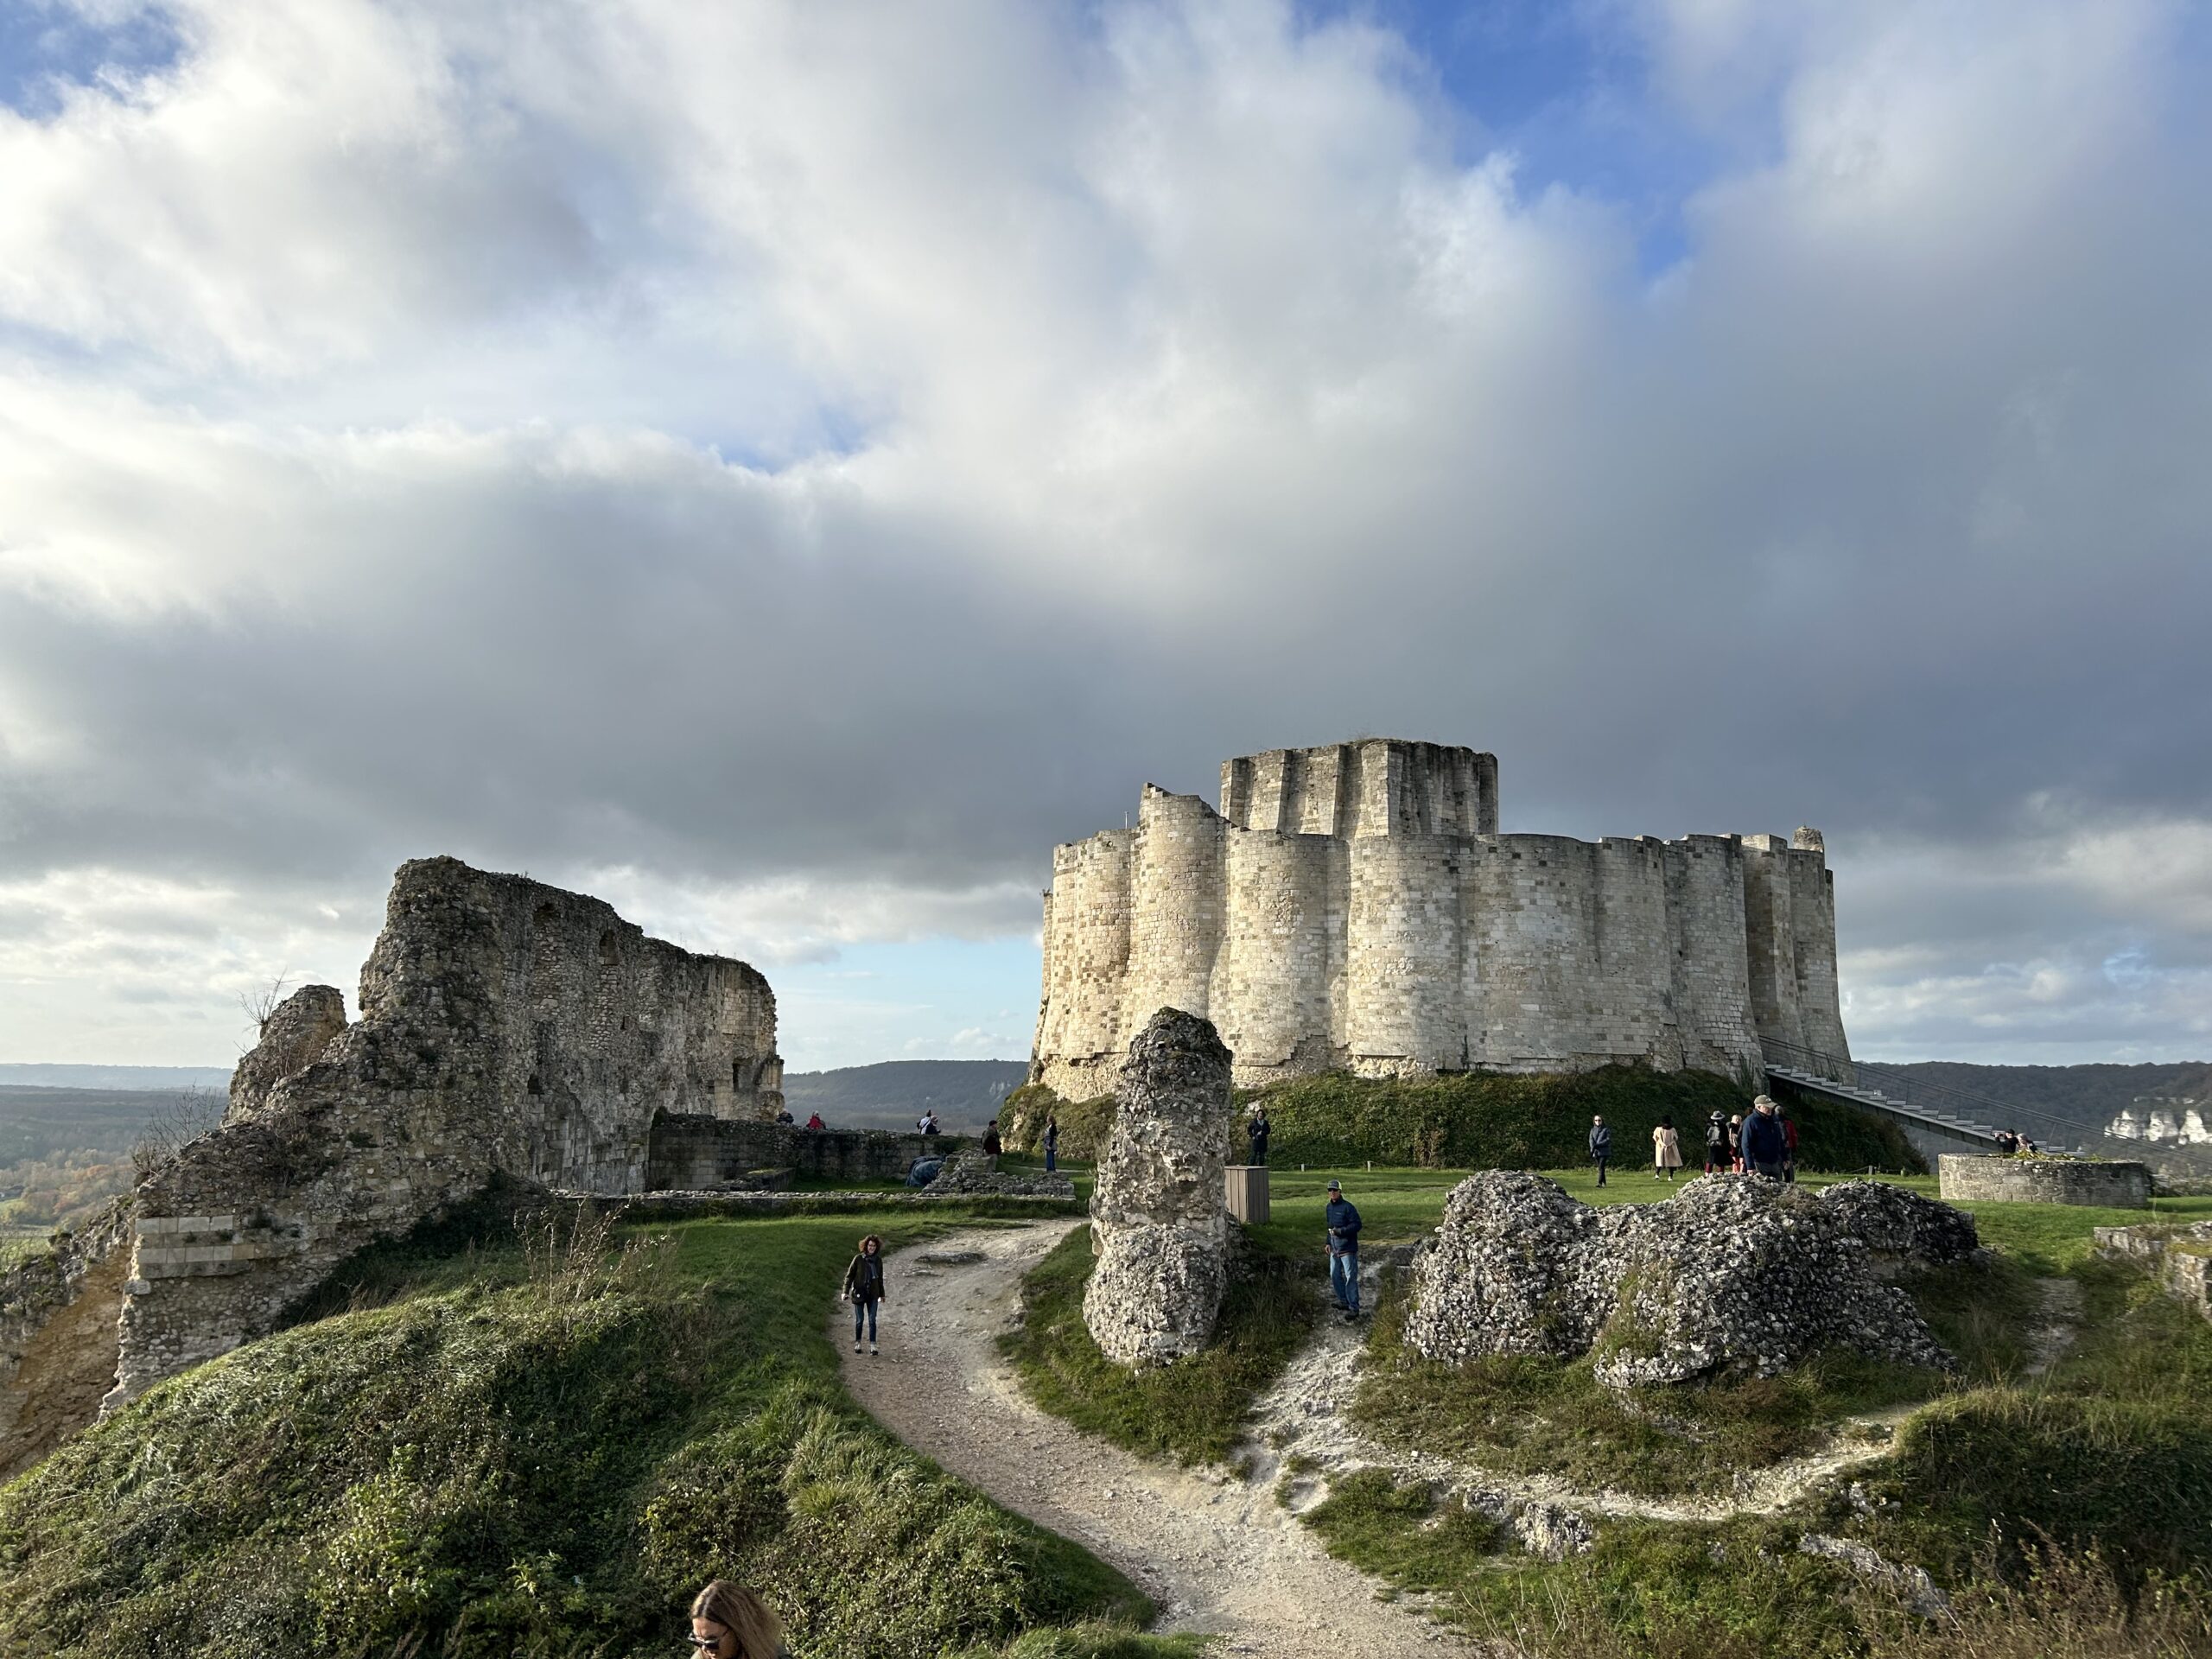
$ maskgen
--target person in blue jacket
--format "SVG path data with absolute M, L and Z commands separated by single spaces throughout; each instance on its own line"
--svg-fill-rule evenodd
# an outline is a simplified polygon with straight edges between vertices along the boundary
M 1344 1310 L 1347 1322 L 1356 1322 L 1359 1314 L 1358 1237 L 1362 1224 L 1358 1210 L 1343 1197 L 1340 1181 L 1332 1179 L 1328 1184 L 1329 1200 L 1325 1213 L 1332 1286 L 1339 1306 Z
M 1781 1180 L 1787 1155 L 1787 1141 L 1784 1126 L 1776 1116 L 1777 1104 L 1770 1097 L 1762 1095 L 1756 1099 L 1754 1112 L 1745 1119 L 1741 1133 L 1741 1151 L 1745 1171 L 1764 1178 Z

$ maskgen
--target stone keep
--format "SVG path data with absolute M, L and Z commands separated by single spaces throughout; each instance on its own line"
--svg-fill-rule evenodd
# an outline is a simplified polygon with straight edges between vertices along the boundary
M 270 1015 L 258 1046 L 239 1065 L 226 1121 L 147 1176 L 129 1204 L 119 1320 L 111 1319 L 114 1402 L 264 1330 L 354 1250 L 482 1191 L 496 1176 L 613 1196 L 644 1191 L 659 1129 L 702 1116 L 770 1118 L 782 1101 L 773 995 L 763 976 L 742 962 L 693 954 L 646 936 L 601 900 L 438 857 L 403 865 L 389 896 L 385 927 L 361 975 L 359 1020 L 348 1027 L 335 989 L 309 986 Z
M 1233 759 L 1223 767 L 1219 808 L 1147 785 L 1135 826 L 1057 848 L 1044 913 L 1044 983 L 1030 1078 L 1071 1099 L 1107 1093 L 1114 1065 L 1143 1020 L 1164 1006 L 1208 1017 L 1233 1052 L 1236 1083 L 1249 1086 L 1337 1068 L 1363 1076 L 1404 1076 L 1479 1066 L 1513 1071 L 1572 1070 L 1626 1061 L 1758 1077 L 1767 1039 L 1847 1056 L 1837 983 L 1833 889 L 1819 833 L 1599 840 L 1499 833 L 1496 758 L 1470 750 L 1390 739 Z
M 1224 1172 L 1231 1102 L 1230 1053 L 1207 1020 L 1174 1009 L 1161 1009 L 1135 1038 L 1123 1068 L 1112 1141 L 1099 1166 L 1090 1213 L 1097 1261 L 1084 1300 L 1085 1325 L 1105 1355 L 1125 1366 L 1152 1366 L 1198 1352 L 1211 1338 L 1226 1289 L 1229 1236 Z

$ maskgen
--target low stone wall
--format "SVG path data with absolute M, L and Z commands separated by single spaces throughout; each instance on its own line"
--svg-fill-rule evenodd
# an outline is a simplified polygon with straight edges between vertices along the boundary
M 1084 1215 L 1084 1205 L 1072 1197 L 958 1192 L 939 1194 L 923 1189 L 898 1194 L 880 1192 L 747 1192 L 669 1191 L 617 1201 L 591 1200 L 612 1209 L 619 1205 L 619 1219 L 625 1224 L 716 1217 L 861 1213 L 906 1209 L 925 1211 L 956 1205 L 969 1206 L 980 1215 L 1033 1217 Z M 558 1195 L 581 1203 L 588 1195 Z
M 2161 1224 L 2094 1229 L 2096 1248 L 2101 1255 L 2138 1262 L 2147 1267 L 2169 1291 L 2209 1319 L 2212 1320 L 2212 1221 L 2189 1227 Z
M 648 1191 L 711 1188 L 738 1179 L 752 1170 L 789 1167 L 800 1179 L 860 1182 L 903 1180 L 914 1160 L 924 1156 L 944 1157 L 971 1144 L 967 1137 L 852 1130 L 815 1130 L 696 1114 L 663 1113 L 654 1120 L 649 1137 L 645 1185 Z
M 2151 1171 L 2140 1163 L 1945 1154 L 1939 1160 L 1939 1192 L 1944 1200 L 2032 1202 L 2098 1207 L 2148 1208 L 2152 1187 Z

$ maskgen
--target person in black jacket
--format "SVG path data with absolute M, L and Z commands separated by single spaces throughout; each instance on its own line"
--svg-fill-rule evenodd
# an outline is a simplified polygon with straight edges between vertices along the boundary
M 1606 1167 L 1611 1147 L 1611 1134 L 1602 1116 L 1593 1116 L 1592 1125 L 1588 1136 L 1588 1150 L 1597 1171 L 1596 1185 L 1601 1187 L 1606 1185 Z
M 1728 1127 L 1723 1114 L 1716 1109 L 1711 1115 L 1706 1128 L 1704 1173 L 1709 1175 L 1719 1170 L 1725 1172 L 1729 1168 L 1731 1159 Z
M 885 1298 L 885 1271 L 880 1236 L 870 1234 L 862 1239 L 845 1275 L 842 1296 L 854 1306 L 855 1324 L 853 1351 L 861 1351 L 863 1322 L 870 1354 L 877 1353 L 877 1309 Z
M 982 1135 L 982 1145 L 983 1152 L 993 1158 L 999 1156 L 1002 1149 L 1002 1144 L 997 1121 L 995 1117 L 988 1123 Z
M 1249 1164 L 1263 1166 L 1267 1161 L 1268 1145 L 1271 1134 L 1271 1125 L 1263 1107 L 1255 1105 L 1247 1125 L 1249 1145 Z
M 1332 1179 L 1327 1188 L 1329 1200 L 1325 1211 L 1332 1287 L 1347 1322 L 1356 1322 L 1359 1314 L 1358 1236 L 1363 1224 L 1357 1209 L 1343 1197 L 1340 1182 Z
M 1042 1135 L 1042 1145 L 1046 1160 L 1046 1168 L 1048 1173 L 1057 1171 L 1057 1152 L 1059 1133 L 1056 1117 L 1048 1116 Z

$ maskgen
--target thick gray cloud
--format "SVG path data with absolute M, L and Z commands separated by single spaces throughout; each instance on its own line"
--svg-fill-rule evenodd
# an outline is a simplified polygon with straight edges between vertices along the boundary
M 1839 870 L 1853 1031 L 1897 1052 L 2197 1052 L 2212 930 L 2212 691 L 2197 665 L 2212 599 L 2212 333 L 2206 52 L 2185 9 L 2153 3 L 1593 7 L 1587 23 L 1643 73 L 1642 124 L 1698 134 L 1719 162 L 1681 188 L 1682 258 L 1649 270 L 1630 211 L 1596 188 L 1529 189 L 1395 36 L 1263 3 L 929 9 L 278 5 L 175 10 L 177 64 L 70 89 L 0 125 L 0 975 L 20 991 L 0 1049 L 118 1026 L 104 997 L 222 995 L 298 953 L 353 951 L 391 863 L 430 849 L 603 885 L 771 957 L 867 940 L 1027 930 L 1051 844 L 1122 820 L 1143 779 L 1204 790 L 1227 754 L 1373 730 L 1478 744 L 1502 755 L 1507 826 L 1588 834 L 1823 826 Z

